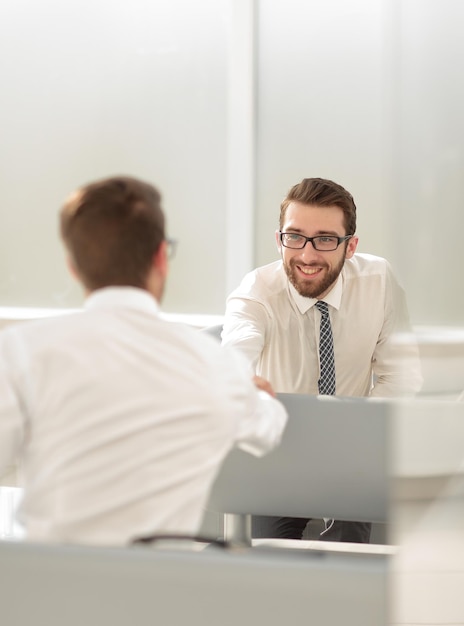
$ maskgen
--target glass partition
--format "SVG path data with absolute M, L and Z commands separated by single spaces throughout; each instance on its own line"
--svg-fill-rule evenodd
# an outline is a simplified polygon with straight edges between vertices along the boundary
M 76 187 L 100 177 L 123 173 L 145 178 L 162 189 L 170 236 L 179 240 L 178 253 L 172 263 L 164 308 L 169 311 L 223 313 L 225 270 L 224 255 L 225 240 L 228 29 L 229 3 L 223 0 L 137 0 L 114 2 L 107 0 L 20 0 L 0 3 L 0 65 L 1 99 L 0 186 L 2 193 L 0 236 L 0 306 L 73 307 L 82 304 L 81 290 L 68 275 L 57 233 L 57 212 L 64 198 Z M 216 236 L 205 238 L 205 229 Z

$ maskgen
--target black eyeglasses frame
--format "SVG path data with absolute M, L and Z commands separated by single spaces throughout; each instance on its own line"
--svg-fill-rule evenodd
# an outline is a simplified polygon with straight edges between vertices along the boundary
M 311 237 L 307 237 L 299 233 L 286 232 L 282 231 L 278 231 L 279 233 L 279 238 L 281 243 L 285 248 L 290 249 L 299 250 L 304 249 L 308 242 L 310 242 L 315 250 L 323 252 L 335 251 L 339 246 L 343 242 L 348 240 L 354 236 L 352 234 L 341 237 L 339 237 L 332 235 L 322 235 Z M 294 235 L 302 238 L 305 240 L 302 246 L 295 247 L 289 246 L 285 244 L 283 239 L 284 235 Z M 337 240 L 337 244 L 334 248 L 326 249 L 321 249 L 317 247 L 314 242 L 324 238 L 328 238 Z

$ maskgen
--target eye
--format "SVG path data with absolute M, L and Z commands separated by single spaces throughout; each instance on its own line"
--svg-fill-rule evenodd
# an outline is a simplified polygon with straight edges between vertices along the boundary
M 317 239 L 323 244 L 331 244 L 338 243 L 338 239 L 336 237 L 326 236 L 321 236 Z

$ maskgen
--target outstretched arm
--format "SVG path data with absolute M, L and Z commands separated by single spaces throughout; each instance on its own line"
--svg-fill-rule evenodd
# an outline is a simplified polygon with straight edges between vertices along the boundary
M 252 373 L 256 371 L 257 365 L 265 345 L 268 322 L 268 315 L 263 305 L 255 301 L 245 298 L 233 297 L 228 299 L 227 304 L 222 335 L 222 346 L 233 346 L 239 350 L 245 357 L 250 366 Z

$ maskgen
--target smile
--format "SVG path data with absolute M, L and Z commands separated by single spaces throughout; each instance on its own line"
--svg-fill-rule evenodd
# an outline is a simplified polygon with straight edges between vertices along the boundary
M 320 272 L 322 268 L 307 267 L 299 266 L 298 267 L 302 273 L 309 276 L 312 275 L 316 274 Z

